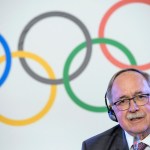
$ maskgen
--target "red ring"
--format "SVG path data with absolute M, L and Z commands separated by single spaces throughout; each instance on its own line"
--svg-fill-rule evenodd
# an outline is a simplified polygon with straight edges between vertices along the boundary
M 121 1 L 112 6 L 106 13 L 103 17 L 99 28 L 99 37 L 104 37 L 104 30 L 109 17 L 113 14 L 112 13 L 120 7 L 127 4 L 136 2 L 143 3 L 150 5 L 150 0 L 124 0 L 126 1 Z M 108 60 L 110 60 L 112 63 L 120 68 L 126 68 L 130 67 L 139 69 L 143 70 L 150 69 L 150 63 L 149 63 L 142 65 L 132 66 L 134 65 L 128 65 L 121 62 L 114 58 L 109 52 L 105 44 L 101 44 L 100 46 L 101 46 L 102 51 Z

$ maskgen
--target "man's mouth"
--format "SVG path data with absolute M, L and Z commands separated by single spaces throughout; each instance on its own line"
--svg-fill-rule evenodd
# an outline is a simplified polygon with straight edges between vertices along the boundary
M 139 121 L 143 119 L 143 117 L 139 117 L 135 118 L 131 118 L 130 121 Z

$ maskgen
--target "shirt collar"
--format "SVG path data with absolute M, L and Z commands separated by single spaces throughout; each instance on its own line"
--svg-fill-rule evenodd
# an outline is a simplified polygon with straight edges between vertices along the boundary
M 128 145 L 128 146 L 130 149 L 133 144 L 133 136 L 132 136 L 125 131 L 126 138 Z
M 150 146 L 150 133 L 146 138 L 141 141 L 142 142 Z
M 126 138 L 128 145 L 129 149 L 133 144 L 134 137 L 129 134 L 125 131 Z M 150 133 L 148 136 L 141 141 L 139 142 L 142 142 L 148 145 L 150 144 Z

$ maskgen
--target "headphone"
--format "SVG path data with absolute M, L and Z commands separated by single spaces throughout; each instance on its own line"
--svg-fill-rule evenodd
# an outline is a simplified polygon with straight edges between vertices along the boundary
M 108 114 L 110 119 L 116 122 L 118 122 L 117 118 L 114 111 L 110 105 L 108 105 L 107 100 L 107 93 L 106 91 L 105 98 L 105 103 L 107 108 Z

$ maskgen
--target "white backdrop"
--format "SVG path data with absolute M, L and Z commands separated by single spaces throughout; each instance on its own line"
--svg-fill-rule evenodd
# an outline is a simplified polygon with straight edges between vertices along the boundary
M 1 78 L 0 97 L 0 149 L 5 150 L 77 150 L 81 149 L 82 141 L 94 135 L 102 132 L 116 124 L 116 123 L 110 120 L 106 112 L 96 112 L 88 110 L 75 103 L 66 90 L 64 84 L 47 84 L 40 81 L 36 80 L 25 71 L 19 60 L 19 56 L 12 56 L 12 61 L 9 73 L 6 79 L 2 82 Z M 48 12 L 61 12 L 75 17 L 84 24 L 92 39 L 99 38 L 100 25 L 103 20 L 103 16 L 114 6 L 120 4 L 111 14 L 106 24 L 104 31 L 105 38 L 109 38 L 123 44 L 129 51 L 136 60 L 137 65 L 144 66 L 143 69 L 150 74 L 150 29 L 150 0 L 129 0 L 125 0 L 120 1 L 114 0 L 78 0 L 74 1 L 66 0 L 14 0 L 10 1 L 6 0 L 0 0 L 0 35 L 8 45 L 11 53 L 17 54 L 19 39 L 22 32 L 27 24 L 35 17 Z M 71 52 L 80 44 L 85 41 L 84 34 L 78 25 L 70 19 L 58 16 L 52 16 L 38 21 L 29 29 L 24 40 L 23 50 L 39 56 L 51 67 L 50 75 L 53 71 L 56 79 L 63 78 L 63 73 L 66 61 Z M 105 106 L 104 97 L 108 82 L 111 77 L 115 72 L 120 70 L 123 66 L 118 66 L 119 63 L 115 64 L 105 56 L 98 44 L 93 44 L 91 57 L 86 67 L 76 78 L 69 82 L 74 93 L 81 101 L 92 106 Z M 25 59 L 31 68 L 36 74 L 45 78 L 49 78 L 45 70 L 38 59 L 33 60 L 33 57 L 29 59 L 25 55 Z M 129 65 L 130 63 L 129 58 L 119 49 L 108 45 L 109 53 L 120 62 Z M 85 58 L 86 48 L 83 48 L 83 51 L 74 56 L 69 72 L 69 75 L 76 71 L 81 65 Z M 0 78 L 5 70 L 6 62 L 1 58 L 5 53 L 4 46 L 0 40 Z M 40 116 L 33 118 L 43 110 L 48 110 Z M 50 100 L 51 108 L 44 108 Z M 52 95 L 53 99 L 49 100 Z M 52 87 L 53 91 L 49 91 Z

